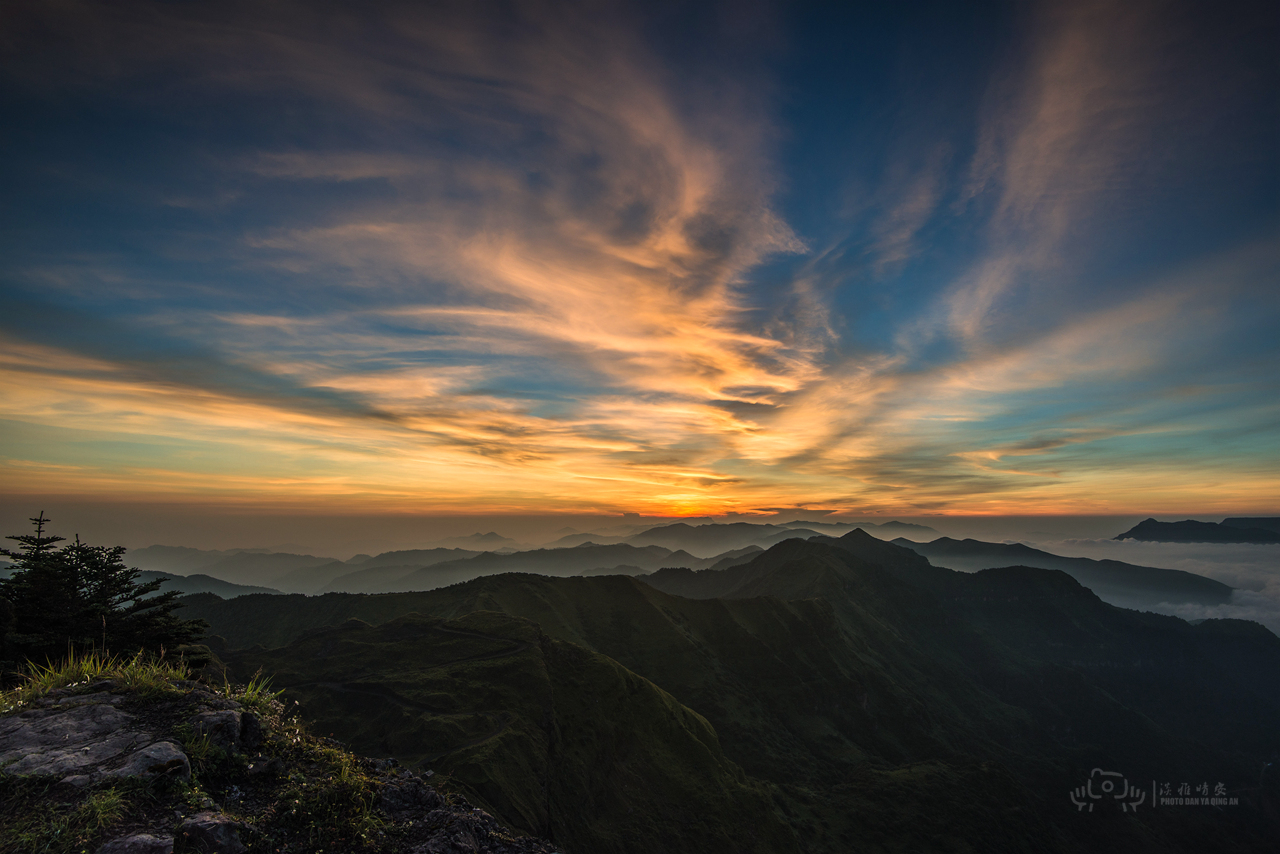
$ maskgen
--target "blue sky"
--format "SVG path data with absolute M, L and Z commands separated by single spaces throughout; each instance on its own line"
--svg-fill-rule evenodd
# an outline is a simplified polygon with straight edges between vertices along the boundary
M 745 514 L 790 510 L 850 515 L 940 513 L 1279 513 L 1280 183 L 1274 7 L 1261 3 L 507 4 L 15 2 L 3 10 L 0 302 L 0 470 L 12 495 L 431 512 Z

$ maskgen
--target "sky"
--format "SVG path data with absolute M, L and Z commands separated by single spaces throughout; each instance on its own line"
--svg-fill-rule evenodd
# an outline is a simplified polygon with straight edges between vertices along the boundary
M 0 7 L 0 464 L 5 507 L 162 508 L 168 513 L 394 515 L 838 517 L 1032 515 L 1211 517 L 1280 514 L 1280 126 L 1275 4 L 1230 2 L 576 3 L 89 2 L 12 0 Z

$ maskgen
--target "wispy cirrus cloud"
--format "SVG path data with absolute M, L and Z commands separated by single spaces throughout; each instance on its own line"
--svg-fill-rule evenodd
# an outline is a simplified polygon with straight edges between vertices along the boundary
M 1064 268 L 1071 267 L 1070 248 L 1086 238 L 1100 208 L 1114 204 L 1144 170 L 1142 160 L 1150 156 L 1160 114 L 1170 109 L 1171 81 L 1163 81 L 1162 41 L 1170 35 L 1160 2 L 1139 2 L 1118 6 L 1098 0 L 1082 0 L 1067 4 L 1039 3 L 1026 57 L 993 85 L 962 204 L 975 205 L 989 195 L 994 205 L 988 227 L 988 248 L 983 258 L 958 282 L 946 300 L 948 328 L 971 345 L 982 345 L 996 324 L 1010 319 L 1009 298 L 1020 296 L 1016 310 L 1026 311 L 1029 294 L 1043 310 L 1055 311 L 1064 301 L 1050 290 Z
M 177 309 L 152 311 L 134 321 L 155 330 L 156 373 L 164 373 L 163 341 L 194 337 L 218 344 L 204 359 L 167 367 L 203 393 L 252 400 L 254 383 L 275 384 L 277 406 L 291 410 L 290 396 L 351 402 L 348 419 L 389 422 L 352 428 L 406 450 L 414 446 L 546 469 L 535 481 L 620 471 L 619 482 L 716 485 L 741 479 L 712 469 L 734 432 L 750 429 L 721 404 L 734 401 L 763 404 L 816 378 L 822 341 L 747 299 L 741 287 L 750 271 L 771 255 L 804 251 L 801 243 L 772 208 L 771 128 L 753 93 L 738 83 L 677 78 L 643 44 L 626 8 L 594 4 L 513 6 L 521 26 L 500 28 L 483 9 L 462 4 L 431 11 L 393 4 L 340 12 L 318 23 L 303 5 L 283 4 L 255 17 L 143 3 L 113 9 L 69 4 L 50 13 L 85 17 L 137 53 L 87 51 L 80 71 L 88 76 L 108 70 L 119 78 L 164 67 L 176 88 L 290 102 L 310 120 L 336 121 L 339 133 L 219 159 L 240 207 L 269 197 L 321 199 L 316 207 L 285 206 L 278 224 L 248 228 L 234 250 L 243 269 L 279 270 L 301 299 L 284 312 L 254 311 L 254 291 L 229 282 Z M 129 384 L 122 353 L 113 379 L 100 377 L 99 401 Z M 215 364 L 237 366 L 239 389 L 207 381 Z M 307 431 L 295 424 L 281 431 L 304 444 Z
M 1151 460 L 1177 451 L 1181 435 L 1210 435 L 1195 401 L 1238 401 L 1257 390 L 1255 373 L 1234 390 L 1215 382 L 1198 356 L 1219 346 L 1236 321 L 1223 299 L 1263 280 L 1275 262 L 1259 244 L 1196 270 L 1118 275 L 1103 286 L 1089 278 L 1090 244 L 1131 182 L 1171 98 L 1162 81 L 1168 38 L 1155 4 L 1043 3 L 989 94 L 976 139 L 936 138 L 890 157 L 863 232 L 815 252 L 781 213 L 786 174 L 766 72 L 712 75 L 655 44 L 642 9 L 604 3 L 431 4 L 378 3 L 315 11 L 311 4 L 15 3 L 16 83 L 54 98 L 87 91 L 112 109 L 183 125 L 174 174 L 142 168 L 111 204 L 145 211 L 134 231 L 78 254 L 61 250 L 8 274 L 48 293 L 50 319 L 75 298 L 69 322 L 30 323 L 6 336 L 0 411 L 15 442 L 11 475 L 23 488 L 205 490 L 232 497 L 259 491 L 287 500 L 405 506 L 705 513 L 803 505 L 830 512 L 1100 508 L 1137 505 L 1143 495 L 1224 506 L 1232 497 L 1203 470 L 1173 490 Z M 911 295 L 874 335 L 841 289 L 868 269 L 879 282 L 909 282 Z M 1237 494 L 1259 502 L 1274 478 L 1225 453 L 1215 463 L 1237 475 Z M 74 469 L 39 469 L 39 441 L 17 424 L 48 428 L 50 456 L 76 457 Z M 951 254 L 952 264 L 922 268 L 918 259 Z M 1250 409 L 1253 428 L 1271 416 Z

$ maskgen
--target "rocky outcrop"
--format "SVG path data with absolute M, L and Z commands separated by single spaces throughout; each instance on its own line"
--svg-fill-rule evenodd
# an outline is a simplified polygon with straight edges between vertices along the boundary
M 147 833 L 139 833 L 113 840 L 104 844 L 97 850 L 97 854 L 174 854 L 174 839 L 170 836 L 157 836 Z
M 394 760 L 368 760 L 346 754 L 335 741 L 308 736 L 296 720 L 282 718 L 279 701 L 269 701 L 270 721 L 199 683 L 180 681 L 145 696 L 122 688 L 111 680 L 59 689 L 0 717 L 0 783 L 29 779 L 54 801 L 64 815 L 73 814 L 86 800 L 112 792 L 121 782 L 145 781 L 148 795 L 112 826 L 87 832 L 88 850 L 101 854 L 242 854 L 251 847 L 267 850 L 288 849 L 317 828 L 332 833 L 333 816 L 300 816 L 299 811 L 336 800 L 331 792 L 304 806 L 308 795 L 335 783 L 334 769 L 320 766 L 337 761 L 344 776 L 359 777 L 360 798 L 375 807 L 376 819 L 363 823 L 360 851 L 401 851 L 422 854 L 549 854 L 556 849 L 544 841 L 519 837 L 457 795 L 442 794 L 423 777 L 401 768 Z M 0 839 L 15 815 L 0 813 Z M 136 785 L 119 791 L 142 791 Z
M 148 779 L 163 776 L 190 777 L 190 764 L 180 747 L 151 730 L 133 714 L 117 708 L 124 696 L 108 692 L 110 684 L 99 684 L 86 694 L 54 694 L 37 702 L 33 707 L 0 719 L 0 763 L 8 774 L 53 777 L 71 785 L 83 786 L 108 778 L 134 777 Z
M 179 834 L 185 844 L 183 848 L 204 854 L 240 854 L 246 850 L 240 836 L 242 831 L 247 829 L 244 824 L 224 814 L 209 812 L 203 812 L 183 821 L 179 829 Z
M 212 745 L 230 752 L 250 752 L 256 749 L 261 741 L 261 728 L 252 712 L 231 709 L 199 713 L 191 719 L 191 725 L 196 734 L 208 738 Z

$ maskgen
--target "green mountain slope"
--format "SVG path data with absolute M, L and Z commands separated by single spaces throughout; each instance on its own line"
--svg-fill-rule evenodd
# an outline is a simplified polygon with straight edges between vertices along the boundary
M 576 852 L 784 852 L 800 850 L 767 785 L 750 780 L 724 756 L 712 726 L 664 691 L 610 659 L 573 644 L 550 638 L 529 621 L 491 612 L 475 612 L 453 622 L 408 615 L 376 627 L 354 620 L 299 640 L 282 649 L 249 651 L 227 657 L 236 671 L 266 670 L 315 716 L 316 730 L 337 732 L 359 753 L 394 756 L 449 775 L 449 783 L 520 830 L 549 838 Z
M 1280 640 L 1260 627 L 1215 621 L 1200 625 L 1110 607 L 1064 573 L 1024 567 L 969 575 L 935 567 L 915 553 L 856 531 L 839 540 L 785 541 L 742 566 L 716 572 L 659 572 L 647 577 L 552 578 L 528 575 L 493 576 L 426 593 L 374 596 L 188 598 L 190 616 L 204 617 L 234 645 L 284 646 L 306 631 L 355 617 L 379 624 L 411 612 L 452 620 L 476 611 L 500 612 L 534 621 L 547 636 L 593 651 L 661 687 L 712 724 L 727 757 L 752 777 L 778 785 L 780 806 L 808 851 L 843 851 L 874 844 L 885 850 L 1037 850 L 1203 850 L 1204 833 L 1226 834 L 1240 850 L 1264 850 L 1265 818 L 1259 818 L 1258 769 L 1280 745 L 1272 723 L 1280 717 Z M 1118 768 L 1135 779 L 1215 779 L 1252 796 L 1254 808 L 1211 820 L 1193 812 L 1081 819 L 1065 795 L 1096 767 Z M 901 800 L 932 804 L 929 810 L 901 811 Z M 275 661 L 282 667 L 294 653 L 281 653 Z

